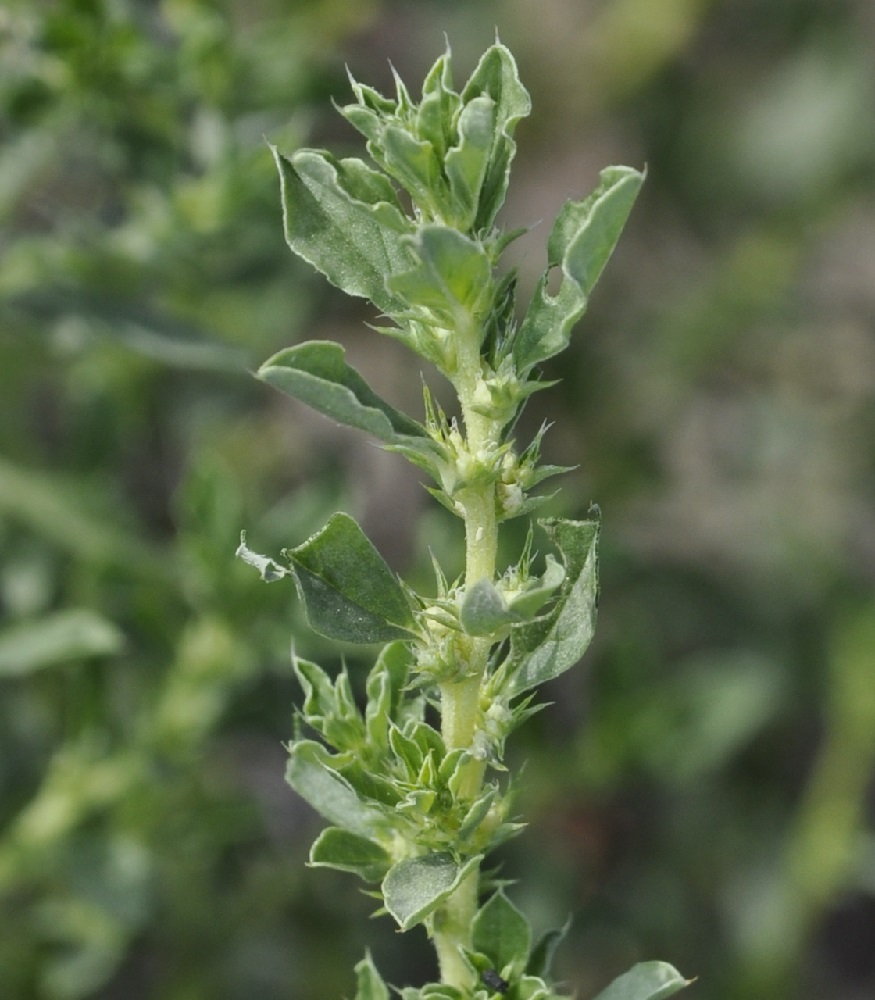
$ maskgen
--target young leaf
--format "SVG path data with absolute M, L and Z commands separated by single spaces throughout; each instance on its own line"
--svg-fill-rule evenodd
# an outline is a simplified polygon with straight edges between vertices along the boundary
M 510 679 L 510 695 L 517 695 L 556 677 L 576 664 L 590 643 L 594 631 L 598 592 L 597 565 L 597 547 L 599 524 L 597 520 L 575 521 L 555 519 L 541 522 L 563 557 L 565 578 L 556 602 L 547 614 L 530 622 L 512 626 L 509 657 L 501 669 Z
M 502 890 L 498 890 L 477 913 L 472 928 L 473 949 L 488 956 L 497 970 L 511 966 L 519 972 L 524 968 L 528 959 L 531 942 L 531 931 L 525 916 L 507 899 Z
M 489 580 L 483 578 L 465 590 L 459 611 L 459 621 L 465 631 L 470 635 L 480 636 L 491 635 L 512 623 L 518 621 L 520 616 L 510 611 L 503 596 Z
M 589 197 L 580 202 L 566 202 L 555 223 L 548 244 L 548 269 L 541 279 L 514 341 L 513 352 L 518 374 L 523 375 L 535 365 L 560 352 L 568 345 L 572 327 L 585 311 L 591 291 L 615 247 L 644 179 L 644 174 L 627 167 L 609 167 L 601 172 L 599 185 Z M 562 273 L 562 285 L 553 297 L 547 290 L 550 269 L 560 266 Z
M 512 135 L 519 120 L 528 115 L 531 109 L 530 96 L 520 80 L 514 56 L 503 44 L 496 43 L 485 52 L 464 88 L 461 96 L 464 105 L 483 95 L 489 96 L 494 105 L 494 138 L 487 172 L 482 185 L 474 228 L 478 230 L 489 229 L 505 199 L 509 178 L 510 167 L 516 148 Z
M 380 809 L 360 798 L 349 783 L 336 770 L 331 756 L 320 743 L 304 740 L 291 745 L 285 776 L 287 783 L 318 812 L 332 823 L 364 837 L 370 837 L 385 826 L 385 817 Z
M 446 155 L 445 168 L 455 205 L 455 219 L 460 229 L 467 230 L 473 226 L 477 212 L 480 194 L 489 164 L 489 157 L 494 143 L 496 106 L 493 100 L 485 94 L 468 101 L 458 118 L 458 142 Z
M 350 295 L 368 298 L 382 311 L 391 315 L 404 305 L 386 289 L 386 276 L 409 268 L 413 262 L 403 234 L 413 233 L 413 226 L 395 206 L 386 201 L 369 202 L 360 199 L 365 190 L 358 170 L 352 178 L 344 176 L 343 167 L 327 154 L 313 150 L 300 150 L 288 158 L 271 146 L 281 178 L 286 241 L 292 250 L 326 276 L 328 280 Z
M 319 836 L 311 848 L 309 862 L 314 867 L 328 867 L 353 873 L 369 882 L 378 882 L 384 877 L 392 863 L 392 859 L 385 849 L 371 840 L 347 830 L 336 827 L 327 827 Z
M 469 859 L 465 864 L 455 861 L 449 853 L 439 852 L 406 859 L 396 864 L 388 873 L 382 885 L 386 909 L 397 921 L 402 931 L 406 931 L 420 922 L 437 908 L 458 886 L 462 881 L 479 864 L 480 856 Z
M 483 311 L 490 301 L 493 287 L 490 261 L 482 245 L 454 229 L 439 225 L 427 225 L 420 228 L 411 245 L 417 260 L 416 266 L 386 279 L 389 289 L 410 304 L 430 310 L 449 327 L 466 324 Z
M 690 984 L 691 980 L 686 980 L 670 965 L 664 962 L 653 961 L 638 964 L 615 980 L 593 1000 L 664 1000 Z
M 413 616 L 405 593 L 397 579 L 355 520 L 343 512 L 331 517 L 325 526 L 305 543 L 285 553 L 292 563 L 300 595 L 305 605 L 308 621 L 315 631 L 329 638 L 358 643 L 386 642 L 408 636 L 413 623 Z
M 386 444 L 418 451 L 433 457 L 438 448 L 421 424 L 394 408 L 375 393 L 357 371 L 346 363 L 344 347 L 333 342 L 309 341 L 280 351 L 263 364 L 257 373 L 259 378 L 340 423 L 369 433 Z
M 389 1000 L 389 992 L 384 982 L 373 963 L 369 953 L 355 967 L 357 979 L 357 989 L 355 1000 Z

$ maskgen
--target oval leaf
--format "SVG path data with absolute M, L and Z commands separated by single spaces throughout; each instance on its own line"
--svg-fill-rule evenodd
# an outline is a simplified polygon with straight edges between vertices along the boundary
M 517 973 L 523 970 L 527 962 L 531 945 L 531 932 L 528 922 L 521 912 L 507 899 L 503 892 L 499 889 L 479 911 L 474 919 L 472 931 L 474 949 L 489 957 L 495 968 L 500 970 L 512 966 Z
M 369 882 L 378 882 L 384 877 L 392 862 L 390 855 L 378 844 L 367 838 L 346 830 L 335 827 L 329 827 L 322 832 L 311 847 L 309 862 L 313 866 L 329 867 L 353 873 Z
M 652 961 L 638 964 L 612 982 L 604 991 L 600 992 L 594 1000 L 664 1000 L 690 984 L 691 980 L 686 980 L 670 965 L 664 962 Z
M 309 623 L 320 634 L 333 639 L 358 643 L 387 642 L 408 636 L 414 620 L 406 595 L 396 577 L 354 519 L 343 513 L 336 513 L 320 531 L 300 546 L 285 552 L 292 564 Z
M 449 853 L 439 852 L 403 860 L 395 865 L 387 874 L 382 886 L 386 909 L 397 921 L 402 931 L 406 931 L 420 922 L 437 908 L 458 886 L 480 861 L 479 856 L 471 859 L 463 865 L 453 859 Z
M 466 633 L 476 636 L 490 635 L 518 620 L 520 616 L 510 611 L 503 596 L 488 579 L 483 578 L 465 590 L 459 611 L 459 621 Z
M 412 262 L 403 234 L 414 229 L 396 207 L 383 200 L 372 204 L 353 196 L 363 196 L 364 190 L 358 173 L 345 187 L 341 173 L 343 165 L 335 162 L 326 154 L 313 150 L 300 150 L 289 158 L 271 146 L 281 179 L 286 241 L 292 250 L 322 273 L 334 284 L 348 294 L 368 298 L 385 313 L 397 311 L 402 305 L 387 289 L 385 279 L 387 275 L 408 269 Z

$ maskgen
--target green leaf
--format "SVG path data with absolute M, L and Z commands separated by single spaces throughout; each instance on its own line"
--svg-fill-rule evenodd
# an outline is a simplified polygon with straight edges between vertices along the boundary
M 369 882 L 378 882 L 384 877 L 392 863 L 392 859 L 386 850 L 371 840 L 347 830 L 334 827 L 329 827 L 323 831 L 311 847 L 309 861 L 312 866 L 330 867 L 339 870 L 351 872 Z
M 574 521 L 552 519 L 541 523 L 561 553 L 565 570 L 565 579 L 556 601 L 547 614 L 530 622 L 512 626 L 508 659 L 500 669 L 509 678 L 510 696 L 517 695 L 556 677 L 576 664 L 590 643 L 594 632 L 598 592 L 597 560 L 598 520 Z
M 459 621 L 466 633 L 476 636 L 491 635 L 519 620 L 519 616 L 510 610 L 503 596 L 490 580 L 483 578 L 466 589 L 459 610 Z
M 405 235 L 413 232 L 413 226 L 394 205 L 387 201 L 367 202 L 362 170 L 346 168 L 325 153 L 305 149 L 287 157 L 271 146 L 281 177 L 285 235 L 290 248 L 348 294 L 367 298 L 381 310 L 390 314 L 404 306 L 386 287 L 386 276 L 408 269 L 412 261 Z M 376 192 L 379 182 L 375 181 L 367 190 L 368 195 Z
M 553 929 L 544 933 L 532 949 L 525 971 L 530 976 L 545 978 L 551 974 L 553 957 L 557 948 L 567 935 L 571 922 L 570 917 L 562 928 Z
M 355 967 L 357 979 L 357 989 L 355 1000 L 389 1000 L 389 992 L 384 982 L 373 963 L 369 952 Z
M 498 211 L 503 204 L 508 186 L 510 167 L 516 148 L 512 135 L 518 122 L 530 113 L 531 103 L 528 92 L 521 82 L 513 55 L 505 46 L 497 43 L 486 51 L 462 91 L 462 100 L 465 105 L 484 94 L 493 101 L 495 121 L 493 146 L 489 158 L 489 166 L 482 185 L 474 228 L 480 230 L 491 228 Z
M 472 928 L 472 940 L 475 950 L 488 956 L 497 970 L 512 968 L 517 972 L 522 971 L 528 959 L 531 942 L 531 932 L 528 922 L 521 912 L 507 899 L 502 890 L 498 890 L 476 914 Z
M 420 452 L 431 459 L 437 455 L 438 448 L 421 424 L 394 408 L 375 393 L 357 371 L 346 363 L 344 348 L 339 344 L 323 341 L 308 341 L 280 351 L 263 364 L 257 373 L 259 378 L 341 424 L 365 431 L 387 444 Z
M 409 304 L 430 310 L 449 326 L 469 324 L 490 304 L 493 288 L 490 260 L 482 245 L 454 229 L 439 225 L 424 225 L 410 244 L 417 259 L 416 266 L 387 278 L 387 284 L 391 291 Z
M 408 636 L 414 620 L 407 597 L 396 577 L 354 519 L 342 512 L 331 517 L 325 526 L 305 543 L 285 552 L 292 564 L 300 595 L 305 605 L 308 621 L 315 631 L 329 638 L 358 643 L 386 642 Z
M 437 908 L 453 892 L 469 873 L 475 869 L 480 859 L 479 855 L 463 864 L 455 861 L 449 853 L 439 852 L 406 859 L 398 863 L 388 872 L 382 886 L 386 909 L 397 921 L 402 931 L 406 931 L 420 922 Z
M 124 636 L 114 624 L 91 610 L 83 609 L 69 609 L 45 616 L 37 620 L 14 624 L 0 631 L 0 677 L 20 677 L 48 667 L 83 658 L 111 656 L 120 652 L 124 645 Z
M 496 122 L 496 105 L 488 95 L 482 95 L 473 99 L 463 108 L 458 120 L 458 142 L 446 155 L 445 166 L 456 213 L 454 220 L 461 230 L 473 227 L 478 208 L 480 192 L 485 179 L 494 142 Z
M 332 823 L 364 837 L 370 837 L 385 827 L 385 816 L 379 808 L 362 800 L 349 783 L 336 770 L 332 756 L 320 743 L 304 740 L 291 745 L 285 775 L 287 783 L 318 812 Z
M 591 291 L 615 247 L 644 179 L 644 174 L 627 167 L 609 167 L 601 172 L 599 185 L 589 197 L 579 202 L 567 202 L 556 219 L 548 244 L 548 269 L 540 280 L 527 313 L 515 338 L 513 351 L 518 374 L 523 375 L 535 365 L 561 352 L 568 344 L 573 326 L 585 311 Z M 561 267 L 562 283 L 554 296 L 547 291 L 550 269 Z
M 406 129 L 387 123 L 378 142 L 384 167 L 410 194 L 414 202 L 432 214 L 442 207 L 434 202 L 442 185 L 440 166 L 431 143 L 416 139 Z
M 593 1000 L 664 1000 L 690 984 L 691 980 L 686 980 L 670 965 L 664 962 L 652 961 L 638 964 L 615 980 L 604 990 L 597 995 Z
M 461 104 L 460 96 L 453 90 L 451 54 L 448 46 L 445 53 L 439 57 L 428 73 L 423 84 L 421 101 L 417 111 L 416 130 L 420 137 L 429 141 L 440 160 L 445 158 L 452 123 L 456 120 Z
M 519 618 L 529 618 L 533 616 L 561 585 L 565 577 L 565 571 L 562 565 L 551 555 L 547 555 L 545 561 L 546 567 L 542 576 L 529 581 L 530 585 L 513 596 L 508 603 L 509 610 Z

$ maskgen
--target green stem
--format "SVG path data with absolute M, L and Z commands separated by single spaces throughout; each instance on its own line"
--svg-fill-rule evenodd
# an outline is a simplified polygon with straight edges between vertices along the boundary
M 481 716 L 480 691 L 493 641 L 489 638 L 469 637 L 460 644 L 465 663 L 462 680 L 441 684 L 442 732 L 447 749 L 471 747 Z M 474 870 L 436 913 L 433 924 L 433 938 L 439 961 L 442 981 L 464 990 L 474 988 L 475 978 L 459 949 L 471 946 L 471 927 L 479 903 L 479 870 Z M 498 533 L 495 482 L 488 480 L 470 487 L 461 499 L 464 509 L 466 544 L 465 584 L 468 588 L 483 578 L 492 581 L 495 577 Z M 460 334 L 459 367 L 455 382 L 465 423 L 467 451 L 472 458 L 487 454 L 496 446 L 501 427 L 473 409 L 474 394 L 480 377 L 479 330 L 469 328 Z M 475 799 L 482 786 L 486 763 L 473 758 L 466 764 L 459 792 L 465 798 Z

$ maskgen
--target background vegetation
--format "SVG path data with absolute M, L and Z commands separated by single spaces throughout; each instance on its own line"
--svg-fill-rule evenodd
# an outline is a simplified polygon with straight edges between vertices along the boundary
M 356 0 L 5 0 L 0 17 L 0 992 L 8 1000 L 326 1000 L 352 991 L 352 966 L 368 945 L 390 981 L 422 980 L 428 949 L 376 920 L 352 880 L 303 866 L 316 821 L 281 781 L 296 691 L 287 659 L 290 632 L 301 654 L 331 662 L 283 586 L 267 588 L 232 557 L 242 526 L 263 551 L 300 541 L 338 507 L 358 515 L 396 568 L 424 575 L 429 544 L 449 553 L 459 540 L 402 463 L 272 394 L 245 372 L 284 344 L 311 337 L 338 338 L 378 391 L 415 409 L 420 377 L 407 356 L 363 327 L 366 317 L 301 268 L 282 244 L 277 185 L 263 135 L 283 145 L 356 143 L 328 100 L 346 98 L 345 61 L 359 79 L 389 89 L 391 61 L 413 82 L 451 39 L 460 80 L 497 31 L 516 54 L 536 111 L 518 130 L 519 156 L 504 220 L 508 227 L 552 218 L 566 196 L 581 197 L 607 162 L 649 165 L 646 190 L 552 390 L 533 401 L 530 420 L 554 419 L 546 458 L 575 463 L 554 512 L 580 516 L 597 499 L 605 518 L 601 624 L 585 667 L 554 683 L 553 704 L 519 734 L 520 808 L 531 828 L 506 851 L 505 875 L 522 879 L 512 894 L 542 928 L 576 917 L 560 971 L 584 999 L 634 960 L 659 957 L 700 978 L 698 995 L 716 1000 L 857 1000 L 875 993 L 875 155 L 875 15 L 868 0 L 520 0 L 442 3 Z M 543 225 L 520 243 L 519 270 L 530 288 L 543 265 Z

